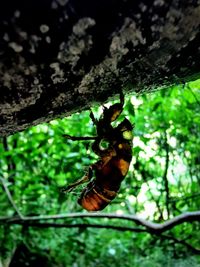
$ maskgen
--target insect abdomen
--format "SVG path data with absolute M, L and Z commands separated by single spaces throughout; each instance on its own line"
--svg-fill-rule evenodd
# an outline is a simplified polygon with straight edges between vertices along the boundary
M 95 180 L 88 184 L 88 185 L 83 191 L 79 199 L 78 198 L 78 203 L 85 209 L 89 211 L 96 211 L 104 209 L 116 196 L 118 194 L 114 191 L 112 191 L 105 189 L 98 187 L 100 186 L 95 185 Z

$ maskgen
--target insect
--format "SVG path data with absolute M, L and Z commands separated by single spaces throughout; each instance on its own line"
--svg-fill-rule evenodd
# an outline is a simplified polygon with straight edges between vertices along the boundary
M 96 127 L 97 136 L 91 137 L 76 137 L 68 135 L 64 136 L 72 140 L 94 140 L 92 144 L 92 150 L 99 156 L 99 160 L 88 168 L 88 170 L 83 177 L 72 184 L 63 189 L 64 192 L 69 192 L 77 186 L 85 182 L 89 182 L 83 190 L 77 202 L 85 209 L 89 211 L 96 211 L 104 209 L 116 196 L 122 181 L 127 174 L 132 157 L 132 141 L 133 137 L 132 132 L 133 127 L 129 120 L 126 118 L 114 128 L 111 123 L 117 119 L 123 110 L 124 100 L 122 92 L 120 95 L 120 103 L 116 103 L 108 108 L 103 107 L 103 113 L 98 121 L 91 110 L 90 117 Z M 107 142 L 107 148 L 102 148 L 102 142 Z

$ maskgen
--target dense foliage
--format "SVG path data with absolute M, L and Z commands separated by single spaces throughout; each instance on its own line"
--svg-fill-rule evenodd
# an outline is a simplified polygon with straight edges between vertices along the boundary
M 109 213 L 114 212 L 118 214 L 135 214 L 146 219 L 160 223 L 186 211 L 197 211 L 200 205 L 200 80 L 188 84 L 175 86 L 167 90 L 160 90 L 150 94 L 137 96 L 127 96 L 125 108 L 121 119 L 126 115 L 135 125 L 134 129 L 133 158 L 129 173 L 123 182 L 117 198 L 103 211 Z M 119 231 L 107 229 L 106 225 L 124 226 L 124 227 L 135 226 L 132 222 L 104 219 L 90 218 L 84 219 L 69 218 L 64 220 L 59 220 L 55 222 L 68 224 L 88 223 L 105 225 L 104 229 L 80 227 L 76 228 L 34 227 L 1 222 L 0 229 L 0 261 L 5 263 L 6 259 L 11 262 L 10 266 L 37 266 L 91 266 L 142 266 L 200 266 L 200 259 L 195 254 L 195 249 L 200 249 L 200 227 L 199 222 L 181 224 L 163 234 L 155 235 L 144 232 Z M 81 207 L 76 202 L 82 187 L 77 188 L 73 192 L 66 194 L 61 193 L 60 189 L 64 186 L 75 181 L 82 176 L 89 165 L 98 158 L 90 149 L 89 142 L 81 142 L 65 139 L 62 134 L 68 134 L 82 136 L 95 135 L 95 129 L 89 117 L 89 110 L 66 118 L 52 121 L 49 123 L 36 126 L 7 138 L 3 138 L 0 144 L 0 175 L 20 212 L 25 216 L 62 214 L 73 212 L 83 212 Z M 2 185 L 0 197 L 0 219 L 6 216 L 16 216 L 16 211 L 9 199 L 9 195 Z M 102 109 L 97 107 L 93 109 L 97 118 L 101 113 Z

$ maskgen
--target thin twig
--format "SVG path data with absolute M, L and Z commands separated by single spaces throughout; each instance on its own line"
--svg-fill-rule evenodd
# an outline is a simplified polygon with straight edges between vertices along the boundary
M 143 179 L 146 183 L 148 187 L 149 191 L 148 191 L 151 196 L 152 199 L 155 203 L 158 210 L 160 219 L 163 219 L 163 213 L 159 203 L 160 196 L 157 200 L 156 198 L 153 193 L 152 194 L 151 188 L 148 181 L 147 177 L 151 177 L 151 174 L 144 169 L 141 172 L 141 174 Z M 140 165 L 139 161 L 138 162 Z
M 200 106 L 200 102 L 197 97 L 195 93 L 193 91 L 189 84 L 187 83 L 186 85 L 188 86 L 186 87 L 191 93 L 195 99 L 199 106 Z
M 169 145 L 167 141 L 167 134 L 165 131 L 165 145 L 166 153 L 165 168 L 162 179 L 164 181 L 164 185 L 166 194 L 166 203 L 167 215 L 169 219 L 170 214 L 169 203 L 170 197 L 170 193 L 168 180 L 167 176 L 169 165 Z
M 14 162 L 12 158 L 9 154 L 7 155 L 6 156 L 8 169 L 9 173 L 14 173 L 14 172 L 16 168 L 15 162 Z M 7 137 L 3 137 L 2 140 L 3 147 L 5 152 L 9 152 L 9 146 L 8 144 Z M 12 175 L 10 177 L 9 176 L 10 182 L 14 184 L 14 180 Z M 16 146 L 16 142 L 15 140 L 13 147 L 14 149 Z
M 4 178 L 0 177 L 0 180 L 4 189 L 4 191 L 5 191 L 9 201 L 21 220 L 25 219 L 24 218 L 24 217 L 20 211 L 19 210 L 14 201 L 8 188 L 6 184 L 6 182 Z
M 200 254 L 200 249 L 194 247 L 188 243 L 184 240 L 179 240 L 181 239 L 176 238 L 173 236 L 163 234 L 161 235 L 160 236 L 160 237 L 168 240 L 172 240 L 176 243 L 180 244 L 186 247 L 194 253 L 196 254 Z
M 199 192 L 195 192 L 197 193 L 193 193 L 192 195 L 187 195 L 182 197 L 178 197 L 170 198 L 170 202 L 169 200 L 170 203 L 181 201 L 186 201 L 192 199 L 192 200 L 196 198 L 200 198 L 200 193 Z
M 120 231 L 124 231 L 141 232 L 147 232 L 147 230 L 138 228 L 123 226 L 105 225 L 99 224 L 81 223 L 74 224 L 58 223 L 45 223 L 35 222 L 19 221 L 14 224 L 26 225 L 27 226 L 45 228 L 51 227 L 60 228 L 94 228 L 111 229 Z

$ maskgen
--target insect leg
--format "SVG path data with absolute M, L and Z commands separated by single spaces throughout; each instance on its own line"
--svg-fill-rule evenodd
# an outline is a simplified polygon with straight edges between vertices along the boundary
M 62 188 L 61 191 L 65 193 L 68 192 L 70 192 L 75 188 L 80 185 L 89 181 L 92 177 L 92 167 L 89 167 L 88 171 L 87 171 L 83 177 L 79 179 L 75 182 L 71 184 L 66 187 Z
M 98 120 L 95 118 L 94 114 L 90 108 L 90 117 L 94 125 L 97 125 L 98 124 Z
M 122 91 L 120 93 L 120 103 L 123 107 L 124 103 L 124 95 Z
M 92 137 L 89 136 L 83 137 L 70 136 L 72 135 L 70 135 L 66 134 L 62 136 L 64 137 L 71 140 L 76 141 L 82 141 L 86 140 L 84 141 L 89 140 L 94 140 L 98 137 L 93 136 L 95 137 L 90 136 Z

